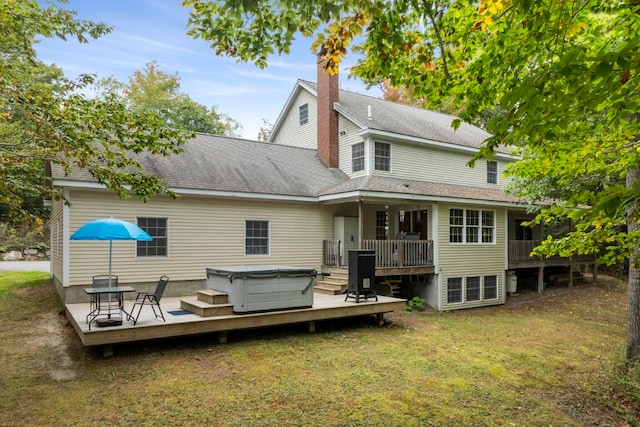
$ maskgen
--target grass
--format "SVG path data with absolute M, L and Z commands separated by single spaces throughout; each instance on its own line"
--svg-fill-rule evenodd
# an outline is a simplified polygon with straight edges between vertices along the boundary
M 307 333 L 303 325 L 229 333 L 229 343 L 221 346 L 214 335 L 116 346 L 116 357 L 102 359 L 100 349 L 84 348 L 59 312 L 60 307 L 52 284 L 7 290 L 14 298 L 0 300 L 0 411 L 0 425 L 92 425 L 343 426 L 640 426 L 640 371 L 624 370 L 620 362 L 626 335 L 626 290 L 624 284 L 611 279 L 608 288 L 584 284 L 511 298 L 507 306 L 444 313 L 422 312 L 400 312 L 387 315 L 387 326 L 377 327 L 373 318 L 360 318 L 318 323 L 316 335 Z M 0 276 L 0 289 L 6 289 L 5 276 Z

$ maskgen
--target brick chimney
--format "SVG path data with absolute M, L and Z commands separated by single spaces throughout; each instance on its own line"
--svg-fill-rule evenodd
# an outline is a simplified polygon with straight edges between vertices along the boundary
M 338 168 L 338 115 L 334 108 L 334 103 L 339 101 L 339 78 L 338 74 L 332 75 L 325 70 L 327 61 L 322 58 L 322 53 L 317 55 L 317 143 L 318 153 L 322 160 L 331 168 Z

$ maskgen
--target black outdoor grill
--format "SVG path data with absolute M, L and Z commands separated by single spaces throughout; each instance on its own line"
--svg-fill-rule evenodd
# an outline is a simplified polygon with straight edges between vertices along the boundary
M 345 301 L 350 298 L 354 298 L 357 304 L 362 299 L 366 300 L 370 298 L 375 298 L 375 301 L 378 301 L 377 295 L 375 291 L 375 250 L 366 250 L 358 249 L 356 250 L 349 250 L 349 267 L 348 290 Z

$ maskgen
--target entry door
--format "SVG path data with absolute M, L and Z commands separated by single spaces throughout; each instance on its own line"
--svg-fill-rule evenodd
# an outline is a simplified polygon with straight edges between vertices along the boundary
M 399 214 L 399 229 L 401 232 L 413 235 L 418 240 L 428 240 L 428 210 L 414 210 L 412 211 L 405 211 L 403 219 Z
M 348 265 L 348 254 L 350 249 L 358 249 L 359 239 L 359 226 L 358 217 L 344 217 L 340 216 L 334 218 L 334 238 L 341 241 L 341 265 Z

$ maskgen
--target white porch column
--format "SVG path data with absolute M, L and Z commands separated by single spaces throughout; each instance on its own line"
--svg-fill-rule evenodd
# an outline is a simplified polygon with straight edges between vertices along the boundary
M 363 216 L 363 201 L 360 199 L 358 202 L 359 213 L 358 216 L 359 225 L 358 229 L 359 237 L 358 245 L 358 249 L 362 249 L 364 225 Z

